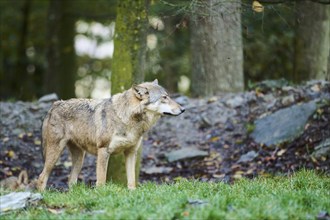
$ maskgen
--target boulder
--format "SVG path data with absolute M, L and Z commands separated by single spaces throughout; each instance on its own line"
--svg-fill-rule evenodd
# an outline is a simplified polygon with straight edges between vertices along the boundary
M 297 104 L 287 108 L 281 109 L 269 115 L 259 119 L 255 120 L 255 128 L 251 135 L 251 136 L 256 142 L 265 144 L 268 146 L 282 144 L 280 143 L 291 141 L 300 136 L 303 132 L 306 124 L 310 116 L 315 112 L 318 107 L 316 103 L 317 101 L 314 100 L 309 102 L 301 104 Z

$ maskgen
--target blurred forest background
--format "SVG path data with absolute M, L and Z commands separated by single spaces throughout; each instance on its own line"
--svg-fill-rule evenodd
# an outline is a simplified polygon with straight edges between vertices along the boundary
M 330 0 L 262 0 L 258 1 L 244 0 L 128 0 L 121 1 L 108 0 L 0 0 L 1 40 L 0 100 L 33 100 L 45 94 L 55 92 L 63 99 L 78 97 L 104 98 L 129 87 L 134 82 L 152 80 L 156 78 L 172 93 L 180 92 L 191 96 L 205 96 L 214 95 L 220 92 L 231 92 L 242 91 L 257 81 L 283 78 L 293 83 L 314 79 L 329 80 L 330 70 L 329 42 L 330 38 Z

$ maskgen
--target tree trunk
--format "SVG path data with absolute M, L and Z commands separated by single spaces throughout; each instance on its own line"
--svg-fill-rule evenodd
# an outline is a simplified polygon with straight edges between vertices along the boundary
M 31 76 L 28 73 L 27 68 L 28 60 L 26 55 L 27 43 L 28 33 L 29 17 L 31 9 L 31 0 L 24 0 L 22 8 L 22 20 L 18 46 L 18 56 L 16 69 L 15 74 L 13 81 L 13 91 L 17 93 L 16 96 L 23 100 L 27 100 L 32 99 L 35 94 L 33 88 L 32 84 L 33 84 Z
M 205 0 L 207 1 L 199 1 L 194 11 L 191 23 L 191 42 L 192 64 L 192 95 L 197 96 L 209 96 L 214 95 L 220 92 L 235 92 L 244 90 L 243 67 L 243 53 L 242 40 L 241 17 L 241 5 L 240 1 Z
M 76 72 L 75 52 L 74 47 L 75 25 L 75 19 L 69 15 L 68 11 L 73 7 L 73 1 L 63 1 L 51 0 L 50 3 L 47 21 L 48 25 L 47 36 L 47 70 L 45 80 L 45 89 L 47 93 L 56 92 L 60 98 L 65 99 L 71 98 L 75 96 L 74 87 Z
M 144 0 L 127 0 L 123 1 L 118 1 L 117 10 L 117 14 L 115 31 L 113 63 L 112 67 L 111 86 L 112 94 L 114 94 L 130 88 L 133 82 L 138 83 L 143 82 L 144 78 L 146 54 L 147 13 L 148 1 Z M 110 156 L 107 179 L 117 183 L 124 184 L 127 182 L 126 177 L 125 160 L 123 155 L 117 155 L 115 156 Z M 142 147 L 141 146 L 138 154 L 136 170 L 136 179 L 138 180 Z
M 312 79 L 327 79 L 327 72 L 330 47 L 330 11 L 329 7 L 318 3 L 307 1 L 303 1 L 301 2 L 296 2 L 296 27 L 295 48 L 294 69 L 293 82 L 299 82 Z

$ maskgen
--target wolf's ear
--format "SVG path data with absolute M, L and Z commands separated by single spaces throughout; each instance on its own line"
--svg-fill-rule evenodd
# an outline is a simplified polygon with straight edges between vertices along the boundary
M 137 85 L 133 85 L 132 88 L 134 93 L 137 98 L 141 100 L 147 96 L 149 95 L 148 89 L 144 87 Z
M 158 85 L 158 79 L 156 79 L 153 81 L 153 85 L 154 84 Z

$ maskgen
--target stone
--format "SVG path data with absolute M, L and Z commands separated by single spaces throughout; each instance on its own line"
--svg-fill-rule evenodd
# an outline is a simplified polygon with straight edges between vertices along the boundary
M 285 106 L 288 106 L 295 102 L 295 98 L 293 94 L 286 96 L 281 99 L 281 103 Z
M 245 162 L 249 162 L 256 158 L 258 155 L 258 153 L 252 150 L 253 151 L 250 151 L 247 153 L 243 155 L 242 155 L 238 161 L 238 163 Z
M 284 142 L 291 141 L 300 136 L 303 132 L 306 124 L 310 116 L 314 113 L 317 108 L 317 105 L 315 100 L 302 104 L 297 104 L 287 108 L 281 109 L 272 114 L 256 120 L 254 123 L 255 127 L 254 131 L 251 133 L 251 137 L 258 143 L 262 143 L 268 146 L 274 145 L 278 145 Z
M 185 106 L 185 105 L 189 104 L 189 98 L 186 96 L 180 96 L 174 99 L 174 100 L 181 105 Z
M 2 214 L 9 211 L 18 209 L 25 208 L 28 204 L 37 202 L 38 201 L 42 199 L 42 197 L 40 193 L 22 192 L 13 192 L 11 193 L 0 197 L 0 213 Z
M 143 172 L 147 174 L 166 174 L 170 173 L 173 169 L 172 167 L 167 167 L 159 166 L 161 167 L 151 166 L 153 167 L 143 168 L 142 171 Z
M 236 108 L 241 106 L 246 101 L 240 96 L 236 96 L 232 98 L 227 100 L 225 103 L 226 103 L 226 105 L 232 108 Z
M 53 102 L 58 100 L 59 99 L 57 95 L 54 93 L 50 94 L 49 94 L 41 97 L 38 101 L 39 102 Z
M 187 159 L 200 157 L 204 157 L 209 155 L 209 153 L 208 152 L 193 148 L 187 147 L 185 148 L 184 148 L 177 150 L 171 152 L 164 155 L 167 157 L 167 158 L 169 162 L 172 162 Z
M 316 156 L 314 157 L 319 158 L 323 156 L 326 157 L 326 156 L 330 156 L 330 138 L 328 138 L 326 139 L 316 146 L 314 152 L 313 151 L 313 156 Z

